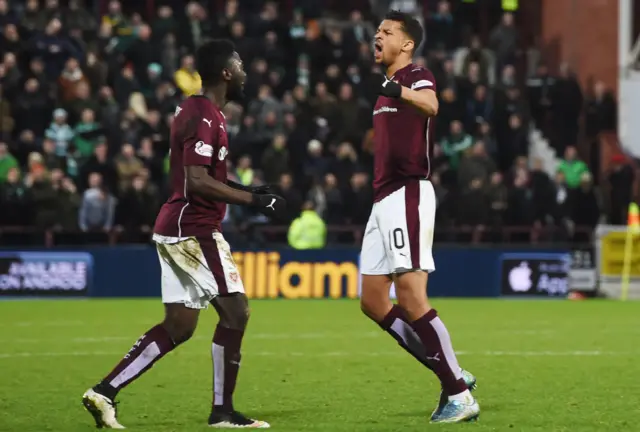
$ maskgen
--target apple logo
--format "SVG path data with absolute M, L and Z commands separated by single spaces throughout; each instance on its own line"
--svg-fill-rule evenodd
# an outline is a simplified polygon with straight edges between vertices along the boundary
M 525 292 L 529 290 L 532 286 L 531 275 L 532 272 L 527 262 L 523 260 L 519 266 L 513 268 L 509 273 L 508 277 L 510 286 L 513 292 Z

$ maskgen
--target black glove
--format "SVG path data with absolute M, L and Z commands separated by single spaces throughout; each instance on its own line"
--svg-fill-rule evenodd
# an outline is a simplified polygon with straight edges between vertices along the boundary
M 402 90 L 402 86 L 394 81 L 388 80 L 386 76 L 382 75 L 380 79 L 381 79 L 379 90 L 379 94 L 391 98 L 400 98 Z
M 261 213 L 271 218 L 279 220 L 283 220 L 287 217 L 286 201 L 280 196 L 273 194 L 256 194 L 258 193 L 252 195 L 252 207 L 256 208 Z
M 265 185 L 251 187 L 250 192 L 254 193 L 255 194 L 273 194 L 275 190 L 274 186 L 269 184 L 265 184 Z
M 264 194 L 273 193 L 273 185 L 250 186 L 246 186 L 227 179 L 227 185 L 232 188 L 245 191 L 256 194 Z

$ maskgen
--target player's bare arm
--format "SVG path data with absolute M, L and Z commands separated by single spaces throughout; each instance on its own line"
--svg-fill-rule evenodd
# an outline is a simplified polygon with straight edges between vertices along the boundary
M 200 196 L 207 200 L 214 201 L 220 201 L 231 204 L 256 207 L 260 211 L 266 215 L 278 219 L 284 219 L 286 214 L 286 204 L 283 198 L 277 195 L 261 193 L 261 186 L 255 194 L 246 190 L 232 187 L 225 183 L 219 181 L 209 175 L 208 171 L 208 167 L 197 165 L 185 166 L 185 174 L 188 193 Z M 238 185 L 237 183 L 231 182 L 232 185 Z
M 246 191 L 233 188 L 211 177 L 208 172 L 208 167 L 202 166 L 185 166 L 185 173 L 188 193 L 198 195 L 208 200 L 215 201 L 222 201 L 230 204 L 245 205 L 250 205 L 253 201 L 253 194 Z
M 438 112 L 439 104 L 435 91 L 429 88 L 426 88 L 415 90 L 392 81 L 386 78 L 382 85 L 381 94 L 388 97 L 399 99 L 417 109 L 428 117 L 432 117 L 436 116 Z
M 400 99 L 404 102 L 414 107 L 429 117 L 433 117 L 438 114 L 439 104 L 435 91 L 429 89 L 413 90 L 405 86 L 401 86 L 401 94 Z

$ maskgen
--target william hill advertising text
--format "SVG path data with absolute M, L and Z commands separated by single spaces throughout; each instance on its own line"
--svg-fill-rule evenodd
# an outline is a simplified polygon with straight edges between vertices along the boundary
M 328 253 L 324 251 L 287 251 L 277 252 L 273 251 L 235 252 L 233 256 L 243 280 L 246 293 L 249 298 L 276 298 L 280 297 L 289 299 L 310 298 L 357 298 L 359 275 L 357 264 L 357 255 L 350 251 Z

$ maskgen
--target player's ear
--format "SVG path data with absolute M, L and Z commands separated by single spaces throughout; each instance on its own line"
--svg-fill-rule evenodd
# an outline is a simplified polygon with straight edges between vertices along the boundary
M 232 77 L 232 74 L 229 68 L 224 68 L 222 71 L 222 75 L 224 80 L 226 81 L 230 81 Z
M 410 53 L 412 53 L 415 47 L 415 43 L 413 40 L 407 39 L 404 43 L 402 49 L 404 51 Z

